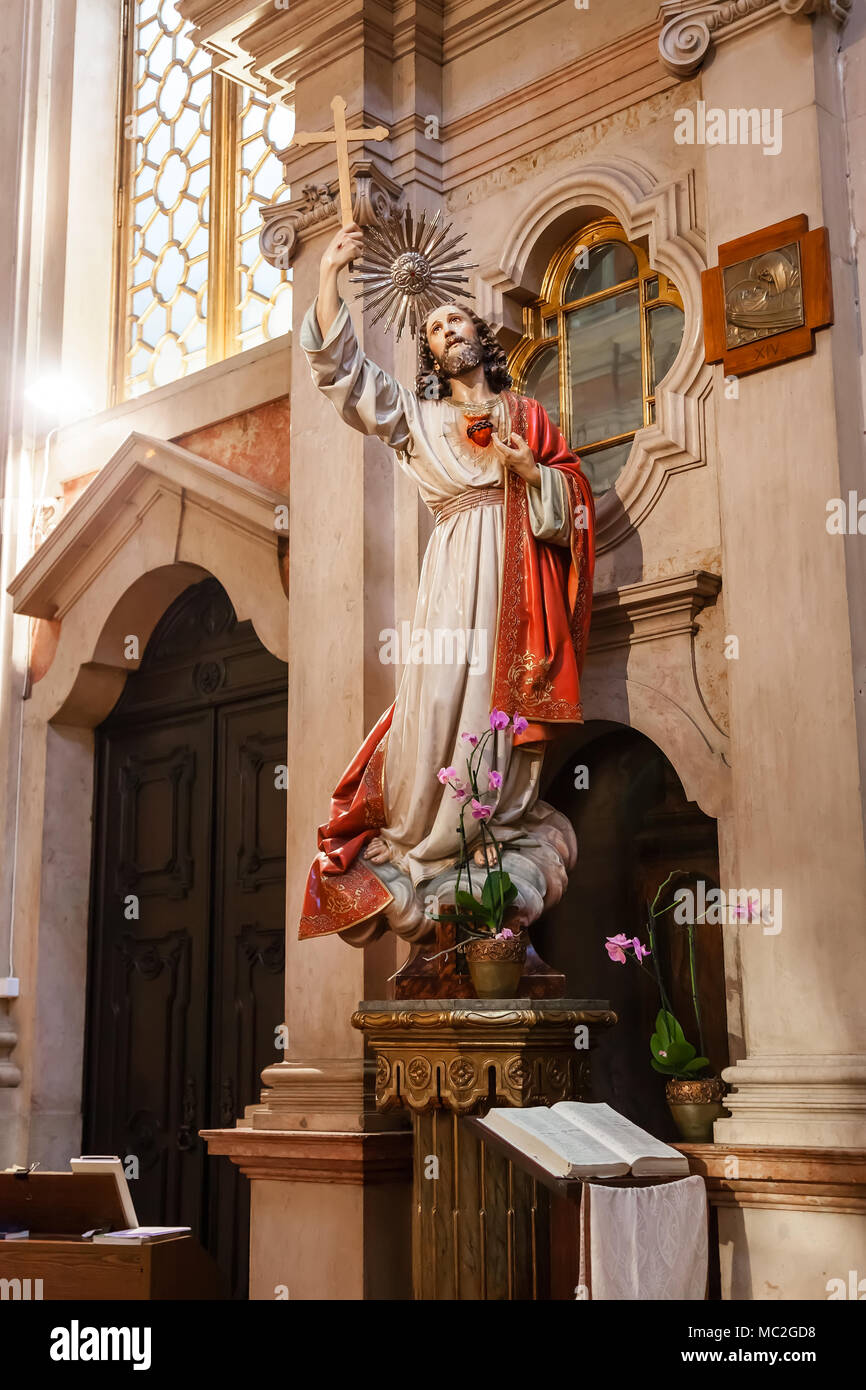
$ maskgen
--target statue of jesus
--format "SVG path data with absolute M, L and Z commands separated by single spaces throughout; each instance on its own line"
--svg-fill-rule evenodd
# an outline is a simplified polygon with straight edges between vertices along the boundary
M 444 303 L 427 315 L 419 341 L 419 372 L 413 392 L 365 357 L 338 289 L 338 272 L 363 252 L 363 231 L 354 223 L 337 232 L 321 259 L 319 293 L 303 322 L 300 341 L 319 389 L 351 428 L 377 436 L 390 446 L 436 519 L 421 571 L 412 635 L 425 634 L 424 662 L 406 664 L 394 703 L 371 731 L 334 791 L 328 821 L 319 829 L 319 852 L 309 875 L 300 927 L 301 939 L 338 933 L 351 945 L 364 946 L 389 928 L 412 943 L 426 941 L 436 929 L 432 912 L 453 901 L 461 852 L 455 789 L 474 741 L 490 728 L 497 730 L 485 745 L 483 776 L 491 791 L 479 820 L 465 816 L 469 852 L 484 866 L 480 826 L 486 814 L 502 850 L 502 866 L 517 889 L 518 921 L 527 926 L 560 899 L 577 856 L 574 832 L 566 818 L 538 798 L 545 746 L 563 726 L 582 722 L 580 676 L 589 630 L 594 556 L 594 509 L 591 489 L 574 454 L 538 402 L 513 392 L 504 354 L 485 321 L 457 303 Z M 470 634 L 464 643 L 436 640 L 442 634 Z

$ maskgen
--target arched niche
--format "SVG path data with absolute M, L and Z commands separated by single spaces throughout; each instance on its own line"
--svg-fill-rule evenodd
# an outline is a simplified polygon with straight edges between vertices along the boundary
M 522 306 L 538 296 L 546 267 L 556 250 L 584 225 L 613 214 L 630 241 L 645 243 L 651 264 L 674 282 L 683 300 L 685 326 L 679 353 L 656 393 L 656 422 L 637 431 L 628 461 L 614 485 L 599 501 L 597 512 L 597 549 L 601 554 L 637 528 L 659 498 L 670 474 L 706 464 L 705 399 L 712 383 L 712 370 L 704 361 L 702 322 L 701 273 L 706 266 L 704 238 L 696 222 L 693 177 L 662 181 L 633 161 L 616 158 L 575 168 L 567 177 L 537 192 L 507 230 L 500 251 L 479 270 L 478 311 L 494 325 L 506 346 L 513 347 L 522 335 Z
M 608 959 L 604 939 L 621 933 L 647 944 L 646 907 L 672 870 L 685 871 L 677 886 L 692 886 L 702 879 L 709 889 L 720 883 L 717 823 L 690 799 L 669 759 L 646 735 L 611 721 L 591 721 L 564 740 L 556 761 L 545 768 L 544 798 L 572 821 L 578 842 L 578 861 L 563 899 L 541 921 L 533 933 L 540 954 L 566 976 L 569 995 L 610 1000 L 620 1022 L 601 1042 L 592 1062 L 593 1099 L 609 1103 L 658 1136 L 669 1140 L 677 1137 L 664 1100 L 664 1081 L 650 1066 L 649 1039 L 660 1004 L 652 973 L 629 961 L 620 965 Z M 698 927 L 698 975 L 707 1053 L 717 1071 L 729 1062 L 723 927 Z M 667 913 L 657 931 L 657 944 L 667 990 L 687 1037 L 697 1047 L 697 1032 L 691 1007 L 686 933 Z M 662 902 L 672 901 L 673 884 Z

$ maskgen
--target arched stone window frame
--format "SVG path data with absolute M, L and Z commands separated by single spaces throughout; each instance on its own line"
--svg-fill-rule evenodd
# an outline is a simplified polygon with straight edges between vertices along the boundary
M 651 325 L 654 312 L 668 305 L 682 313 L 682 301 L 675 284 L 652 265 L 644 245 L 630 242 L 623 228 L 613 217 L 602 217 L 576 231 L 554 254 L 546 271 L 538 299 L 523 309 L 524 336 L 508 363 L 519 389 L 524 391 L 526 376 L 545 352 L 555 346 L 558 356 L 559 426 L 592 475 L 591 463 L 605 448 L 623 446 L 633 440 L 635 428 L 624 429 L 603 439 L 592 439 L 585 448 L 577 436 L 579 422 L 571 417 L 569 380 L 568 315 L 630 295 L 634 300 L 633 322 L 638 331 L 641 427 L 655 421 L 655 390 Z M 574 271 L 582 269 L 576 257 L 617 245 L 626 249 L 633 257 L 635 273 L 601 289 L 584 295 L 569 295 L 568 290 Z M 608 321 L 611 327 L 620 320 L 616 314 Z M 597 481 L 591 477 L 595 491 Z
M 681 296 L 685 318 L 683 337 L 677 358 L 656 393 L 656 420 L 636 432 L 628 461 L 611 489 L 599 499 L 597 511 L 597 551 L 602 554 L 639 527 L 658 500 L 670 474 L 706 465 L 705 408 L 713 371 L 704 361 L 701 301 L 701 273 L 706 267 L 705 239 L 697 224 L 694 173 L 663 183 L 634 161 L 613 159 L 580 168 L 554 186 L 540 190 L 515 219 L 495 261 L 484 264 L 479 273 L 478 309 L 499 331 L 504 344 L 512 350 L 523 336 L 522 309 L 537 300 L 546 269 L 556 251 L 583 227 L 604 217 L 614 217 L 631 243 L 645 241 L 650 265 L 673 281 Z

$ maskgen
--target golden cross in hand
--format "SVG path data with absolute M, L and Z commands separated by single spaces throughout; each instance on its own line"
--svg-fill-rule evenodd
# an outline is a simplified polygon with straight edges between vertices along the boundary
M 300 146 L 316 143 L 335 142 L 338 168 L 341 223 L 344 228 L 353 222 L 348 142 L 371 140 L 380 141 L 388 138 L 389 130 L 382 126 L 349 130 L 346 126 L 346 101 L 338 95 L 330 103 L 334 116 L 334 131 L 318 133 L 295 133 L 291 143 Z

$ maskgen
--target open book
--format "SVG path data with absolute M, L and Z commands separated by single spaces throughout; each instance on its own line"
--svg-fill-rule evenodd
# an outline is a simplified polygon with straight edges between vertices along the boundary
M 688 1161 L 682 1154 L 649 1134 L 604 1103 L 559 1102 L 552 1107 L 495 1108 L 478 1122 L 544 1168 L 553 1176 L 568 1178 L 635 1176 L 689 1176 Z

